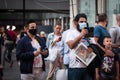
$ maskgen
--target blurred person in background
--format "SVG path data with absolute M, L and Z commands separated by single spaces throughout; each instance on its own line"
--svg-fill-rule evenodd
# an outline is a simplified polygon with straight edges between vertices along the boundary
M 15 32 L 15 31 L 12 30 L 12 26 L 10 26 L 8 30 L 3 26 L 1 29 L 3 41 L 2 43 L 3 43 L 5 47 L 4 54 L 7 54 L 5 56 L 5 60 L 10 63 L 10 66 L 11 68 L 13 63 L 12 58 L 12 50 L 14 49 L 16 42 L 17 36 Z
M 112 42 L 113 43 L 112 46 L 117 53 L 119 57 L 119 68 L 120 68 L 120 14 L 118 14 L 116 15 L 116 21 L 117 21 L 116 25 L 110 28 L 109 32 L 111 36 Z M 120 78 L 120 71 L 119 71 L 119 78 Z M 120 69 L 119 69 L 120 70 Z
M 39 35 L 40 35 L 40 37 L 44 39 L 46 43 L 46 33 L 43 31 L 41 31 Z
M 60 61 L 61 55 L 61 44 L 62 46 L 61 40 L 62 36 L 61 31 L 61 24 L 60 23 L 56 23 L 56 25 L 54 27 L 54 32 L 53 32 L 49 34 L 48 35 L 46 43 L 47 48 L 49 48 L 49 53 L 50 55 L 54 55 L 57 54 L 55 60 L 56 61 L 50 61 L 48 75 L 46 80 L 53 80 L 54 73 L 56 69 L 58 66 L 58 64 L 60 69 L 62 66 Z M 58 50 L 57 51 L 56 53 L 52 52 L 50 52 L 50 49 Z M 49 57 L 48 58 L 49 60 Z
M 95 26 L 94 31 L 94 39 L 96 43 L 97 46 L 99 46 L 98 50 L 101 58 L 101 62 L 103 61 L 103 57 L 105 53 L 107 56 L 114 57 L 114 53 L 110 50 L 104 48 L 103 41 L 106 36 L 109 36 L 110 38 L 110 35 L 107 29 L 108 19 L 107 15 L 104 13 L 102 13 L 98 15 L 98 25 Z M 98 67 L 97 69 L 96 67 L 96 72 L 99 73 Z M 96 75 L 96 79 L 98 79 L 98 77 L 100 76 Z

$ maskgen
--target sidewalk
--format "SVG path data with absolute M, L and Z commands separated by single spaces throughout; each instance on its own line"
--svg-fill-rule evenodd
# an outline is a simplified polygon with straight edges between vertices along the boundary
M 16 54 L 13 50 L 12 56 L 13 62 L 13 66 L 11 67 L 10 68 L 9 63 L 5 62 L 5 64 L 3 72 L 3 80 L 20 80 L 20 72 L 18 64 L 16 60 Z M 49 65 L 49 61 L 46 60 L 45 62 L 46 64 L 46 72 L 44 72 L 44 79 L 42 80 L 46 80 L 46 78 L 48 74 Z M 56 78 L 52 79 L 55 80 L 55 79 Z
M 12 55 L 13 62 L 13 66 L 11 68 L 7 62 L 5 62 L 5 64 L 3 72 L 3 80 L 20 80 L 20 74 L 19 67 L 16 60 L 16 56 L 14 52 Z
M 5 64 L 3 72 L 3 80 L 20 80 L 20 72 L 18 64 L 16 60 L 16 55 L 14 51 L 13 50 L 12 57 L 13 61 L 13 65 L 14 66 L 10 67 L 8 62 L 5 62 Z M 46 80 L 47 75 L 49 66 L 49 62 L 47 60 L 46 62 L 46 72 L 44 72 L 44 79 L 42 80 Z M 3 51 L 3 50 L 2 49 L 2 51 Z M 3 54 L 2 55 L 3 57 Z M 2 58 L 2 60 L 3 60 L 3 59 Z

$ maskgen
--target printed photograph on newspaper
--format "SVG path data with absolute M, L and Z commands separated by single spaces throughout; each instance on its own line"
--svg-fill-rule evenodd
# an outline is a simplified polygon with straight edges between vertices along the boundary
M 87 46 L 82 43 L 80 43 L 76 48 L 74 52 L 74 53 L 79 60 L 80 58 L 81 63 L 82 61 L 87 67 L 89 65 L 96 56 L 97 55 L 93 52 L 94 51 L 90 52 Z

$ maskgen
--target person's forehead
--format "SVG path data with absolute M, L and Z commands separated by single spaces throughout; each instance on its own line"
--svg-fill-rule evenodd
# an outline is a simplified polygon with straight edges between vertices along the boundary
M 106 40 L 111 40 L 111 38 L 106 38 L 103 40 L 108 41 Z
M 36 23 L 30 23 L 29 26 L 36 25 Z
M 60 25 L 56 25 L 55 29 L 56 28 L 61 28 L 61 26 Z
M 36 23 L 30 23 L 28 27 L 31 28 L 36 28 Z
M 80 16 L 79 21 L 82 20 L 86 21 L 86 18 L 82 17 L 81 18 Z

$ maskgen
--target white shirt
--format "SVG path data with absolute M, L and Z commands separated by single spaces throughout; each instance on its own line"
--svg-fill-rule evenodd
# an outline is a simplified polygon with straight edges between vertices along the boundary
M 70 50 L 66 42 L 65 42 L 67 38 L 66 39 L 67 34 L 73 29 L 69 29 L 65 31 L 64 31 L 62 35 L 62 50 L 63 62 L 65 64 L 69 64 L 70 59 L 69 58 L 69 52 Z
M 33 68 L 34 67 L 42 67 L 42 63 L 43 65 L 42 60 L 42 55 L 40 54 L 34 58 Z M 34 49 L 36 50 L 40 49 L 41 46 L 39 44 L 37 40 L 33 40 L 32 42 L 31 40 L 31 43 Z
M 75 47 L 74 49 L 70 49 L 70 60 L 69 67 L 72 68 L 84 68 L 88 67 L 84 64 L 78 59 L 77 58 L 74 53 L 71 52 L 75 50 Z M 73 40 L 79 36 L 80 34 L 80 32 L 75 29 L 74 29 L 70 31 L 68 35 L 67 33 L 66 40 L 67 43 L 69 40 Z M 87 42 L 83 39 L 82 39 L 79 41 L 85 43 Z

